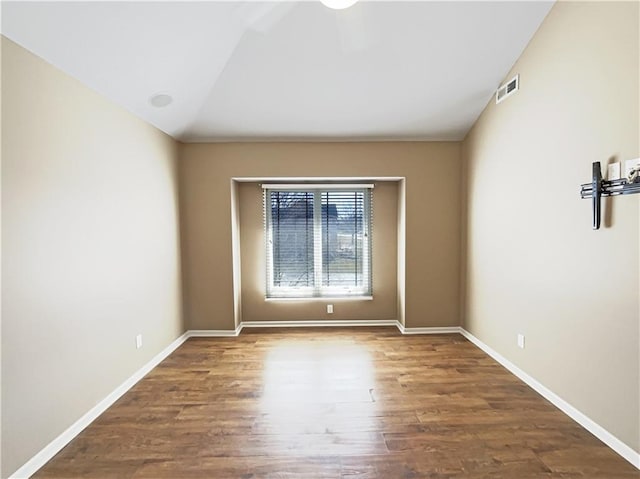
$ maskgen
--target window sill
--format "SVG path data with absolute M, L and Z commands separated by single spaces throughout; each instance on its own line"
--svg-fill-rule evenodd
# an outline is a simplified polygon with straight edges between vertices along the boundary
M 269 298 L 265 298 L 265 302 L 333 302 L 337 302 L 339 301 L 344 302 L 365 301 L 369 301 L 373 300 L 373 296 L 338 296 L 336 297 L 284 297 L 280 298 L 276 297 Z

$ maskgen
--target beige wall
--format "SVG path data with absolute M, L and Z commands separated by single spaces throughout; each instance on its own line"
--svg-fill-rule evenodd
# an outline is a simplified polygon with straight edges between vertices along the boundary
M 380 320 L 397 318 L 397 198 L 398 192 L 397 181 L 377 181 L 373 193 L 372 275 L 373 281 L 373 300 L 273 301 L 265 301 L 266 287 L 266 259 L 264 233 L 263 190 L 259 183 L 239 183 L 241 270 L 241 283 L 242 321 L 318 320 L 322 319 L 339 320 Z M 325 312 L 328 303 L 334 304 L 334 313 L 330 315 Z
M 498 106 L 491 102 L 463 143 L 468 179 L 468 203 L 465 325 L 468 330 L 638 452 L 640 448 L 639 345 L 639 281 L 638 258 L 639 228 L 639 196 L 616 197 L 607 202 L 605 225 L 600 231 L 591 231 L 590 202 L 579 198 L 579 184 L 590 181 L 592 161 L 624 160 L 640 156 L 639 139 L 639 3 L 565 2 L 557 3 L 506 79 L 519 72 L 522 90 Z M 516 334 L 526 334 L 526 349 L 516 347 Z
M 181 144 L 180 159 L 184 275 L 185 285 L 185 315 L 190 329 L 231 329 L 235 328 L 234 315 L 231 194 L 231 179 L 239 177 L 406 177 L 406 298 L 404 304 L 407 327 L 459 325 L 460 188 L 460 145 L 456 143 L 255 143 L 233 144 Z M 319 315 L 318 310 L 324 308 L 324 303 L 301 305 L 292 303 L 273 305 L 273 317 L 328 319 L 339 318 L 340 305 L 333 316 Z M 386 320 L 397 307 L 389 305 L 367 312 L 367 305 L 353 305 L 344 310 L 345 318 L 355 318 L 365 314 Z M 243 314 L 258 320 L 254 305 L 242 304 Z M 243 286 L 248 284 L 245 258 L 241 258 L 244 268 L 242 276 Z
M 177 146 L 174 141 L 10 41 L 2 39 L 2 404 L 2 478 L 11 474 L 182 333 L 178 235 L 176 166 Z M 143 333 L 143 349 L 135 350 L 135 335 Z

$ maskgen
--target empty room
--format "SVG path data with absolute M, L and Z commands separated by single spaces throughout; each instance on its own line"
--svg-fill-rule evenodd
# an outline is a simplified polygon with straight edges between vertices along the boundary
M 1 422 L 0 478 L 241 479 L 281 478 L 615 479 L 640 478 L 640 1 L 389 1 L 361 0 L 237 1 L 1 2 Z

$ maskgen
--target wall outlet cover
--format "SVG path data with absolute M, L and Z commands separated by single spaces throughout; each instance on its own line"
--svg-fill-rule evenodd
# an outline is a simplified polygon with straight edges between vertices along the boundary
M 519 348 L 524 349 L 525 345 L 525 336 L 522 334 L 518 334 L 517 337 L 517 343 Z

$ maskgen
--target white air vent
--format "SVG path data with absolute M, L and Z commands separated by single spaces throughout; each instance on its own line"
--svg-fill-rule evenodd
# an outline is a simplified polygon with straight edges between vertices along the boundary
M 519 90 L 519 75 L 517 75 L 507 83 L 501 86 L 496 92 L 496 105 L 502 101 L 514 93 Z

